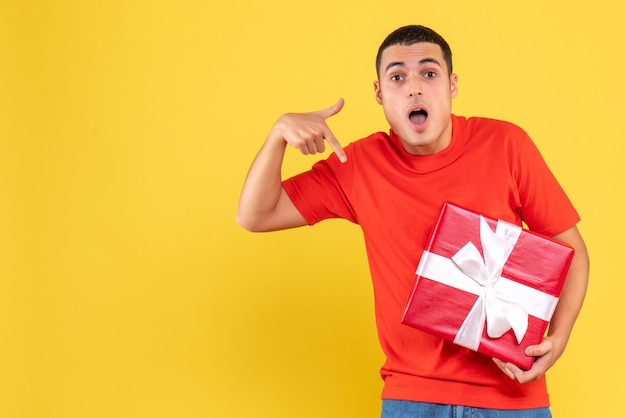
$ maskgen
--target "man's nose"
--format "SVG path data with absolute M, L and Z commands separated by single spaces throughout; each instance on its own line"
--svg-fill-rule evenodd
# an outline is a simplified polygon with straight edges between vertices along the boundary
M 414 97 L 421 96 L 422 94 L 421 87 L 421 83 L 420 82 L 416 80 L 410 79 L 408 83 L 407 82 L 408 88 L 408 96 L 410 97 Z

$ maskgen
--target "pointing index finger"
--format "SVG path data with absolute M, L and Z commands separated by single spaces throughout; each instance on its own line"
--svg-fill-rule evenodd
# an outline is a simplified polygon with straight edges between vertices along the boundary
M 325 136 L 328 143 L 339 159 L 343 163 L 347 161 L 347 157 L 341 145 L 329 128 Z M 344 101 L 341 97 L 334 105 L 319 112 L 326 119 L 337 114 L 342 109 L 344 104 Z
M 347 157 L 341 145 L 332 133 L 329 131 L 326 137 L 326 139 L 328 143 L 335 153 L 341 162 L 344 163 L 347 161 Z

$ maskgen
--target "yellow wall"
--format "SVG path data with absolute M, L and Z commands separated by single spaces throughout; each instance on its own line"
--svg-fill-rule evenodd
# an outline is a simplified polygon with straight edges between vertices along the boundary
M 248 166 L 275 119 L 283 112 L 319 109 L 344 96 L 347 106 L 330 124 L 343 144 L 387 126 L 373 96 L 374 54 L 385 35 L 400 25 L 419 22 L 436 28 L 452 44 L 460 87 L 454 113 L 502 118 L 518 123 L 530 133 L 584 217 L 580 225 L 593 259 L 589 297 L 566 354 L 549 375 L 555 418 L 615 416 L 625 389 L 623 353 L 624 257 L 626 172 L 624 9 L 614 0 L 429 2 L 342 1 L 99 1 L 57 1 L 0 2 L 0 417 L 378 417 L 381 384 L 377 371 L 382 361 L 373 324 L 371 288 L 359 228 L 342 221 L 329 221 L 316 227 L 270 234 L 248 234 L 234 222 L 238 194 Z M 291 150 L 287 155 L 285 175 L 305 169 L 314 161 Z

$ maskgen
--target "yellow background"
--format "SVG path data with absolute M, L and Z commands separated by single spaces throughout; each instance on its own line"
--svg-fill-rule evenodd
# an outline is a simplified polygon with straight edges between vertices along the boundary
M 314 2 L 274 1 L 1 1 L 0 6 L 0 417 L 378 417 L 381 382 L 377 373 L 382 361 L 375 334 L 370 282 L 359 227 L 336 220 L 315 227 L 269 234 L 251 234 L 236 226 L 234 218 L 239 191 L 248 167 L 274 121 L 282 112 L 316 110 L 345 97 L 345 109 L 329 122 L 343 144 L 387 127 L 373 94 L 374 59 L 378 45 L 390 31 L 404 24 L 421 23 L 437 29 L 452 45 L 460 92 L 452 107 L 456 114 L 487 116 L 513 121 L 528 130 L 578 209 L 592 261 L 591 283 L 586 304 L 564 357 L 548 374 L 555 418 L 617 416 L 624 392 L 624 255 L 626 174 L 624 9 L 617 0 L 412 2 L 319 0 Z M 315 161 L 290 150 L 285 161 L 285 176 L 306 169 Z

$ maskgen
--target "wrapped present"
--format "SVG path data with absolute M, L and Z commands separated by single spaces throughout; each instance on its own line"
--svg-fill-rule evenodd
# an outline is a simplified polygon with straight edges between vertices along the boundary
M 571 247 L 504 221 L 491 219 L 450 203 L 445 203 L 417 268 L 417 279 L 402 319 L 403 323 L 475 351 L 510 362 L 524 369 L 529 369 L 535 359 L 524 354 L 525 347 L 541 342 L 554 311 L 574 253 Z

